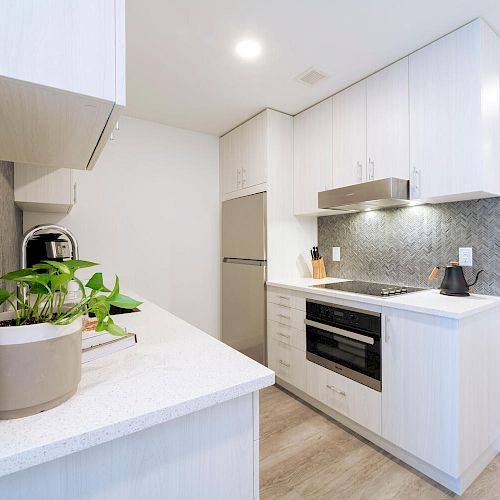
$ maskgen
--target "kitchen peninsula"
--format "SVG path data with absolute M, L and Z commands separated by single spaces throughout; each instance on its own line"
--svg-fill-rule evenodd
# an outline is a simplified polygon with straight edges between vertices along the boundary
M 83 365 L 81 383 L 76 395 L 61 406 L 30 417 L 0 422 L 0 498 L 19 499 L 35 498 L 42 490 L 47 499 L 102 497 L 109 499 L 166 497 L 171 498 L 258 498 L 259 434 L 258 391 L 274 383 L 274 373 L 155 305 L 145 301 L 140 311 L 119 316 L 115 321 L 137 335 L 138 342 L 136 346 Z

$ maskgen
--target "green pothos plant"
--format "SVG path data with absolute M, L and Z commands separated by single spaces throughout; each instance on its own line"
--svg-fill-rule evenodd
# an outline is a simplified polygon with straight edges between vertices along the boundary
M 104 285 L 102 273 L 95 273 L 85 285 L 74 273 L 80 269 L 98 265 L 97 263 L 81 260 L 68 260 L 61 262 L 45 260 L 29 268 L 11 272 L 4 275 L 0 279 L 18 283 L 21 290 L 25 290 L 25 295 L 19 296 L 0 287 L 0 305 L 8 302 L 15 314 L 15 319 L 2 324 L 19 326 L 31 324 L 46 323 L 57 325 L 68 325 L 80 316 L 93 313 L 97 320 L 96 331 L 106 331 L 114 335 L 126 335 L 125 330 L 114 323 L 110 315 L 110 307 L 115 306 L 127 309 L 133 309 L 143 303 L 120 293 L 118 276 L 116 276 L 114 287 L 111 291 Z M 75 303 L 67 304 L 68 294 L 68 288 L 71 281 L 77 282 L 82 297 Z

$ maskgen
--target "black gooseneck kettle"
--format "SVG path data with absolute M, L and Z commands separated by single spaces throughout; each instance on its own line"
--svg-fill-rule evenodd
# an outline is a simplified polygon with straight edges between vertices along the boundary
M 467 283 L 464 274 L 463 269 L 457 261 L 452 261 L 445 267 L 445 274 L 442 282 L 440 286 L 440 293 L 444 295 L 457 296 L 470 296 L 469 288 L 477 283 L 479 276 L 483 271 L 482 269 L 477 273 L 473 283 Z M 429 276 L 429 280 L 435 279 L 439 273 L 440 267 L 435 267 Z

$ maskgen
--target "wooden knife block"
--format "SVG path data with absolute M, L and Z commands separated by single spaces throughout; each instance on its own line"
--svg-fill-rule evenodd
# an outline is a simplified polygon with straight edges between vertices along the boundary
M 326 272 L 323 258 L 321 257 L 320 259 L 316 260 L 312 260 L 313 278 L 313 279 L 317 279 L 326 278 Z

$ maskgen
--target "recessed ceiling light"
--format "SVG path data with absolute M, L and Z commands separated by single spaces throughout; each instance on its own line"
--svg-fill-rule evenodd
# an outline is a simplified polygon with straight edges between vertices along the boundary
M 244 59 L 255 59 L 261 54 L 262 48 L 259 42 L 253 39 L 246 39 L 241 41 L 237 44 L 235 48 L 236 54 L 240 57 Z

